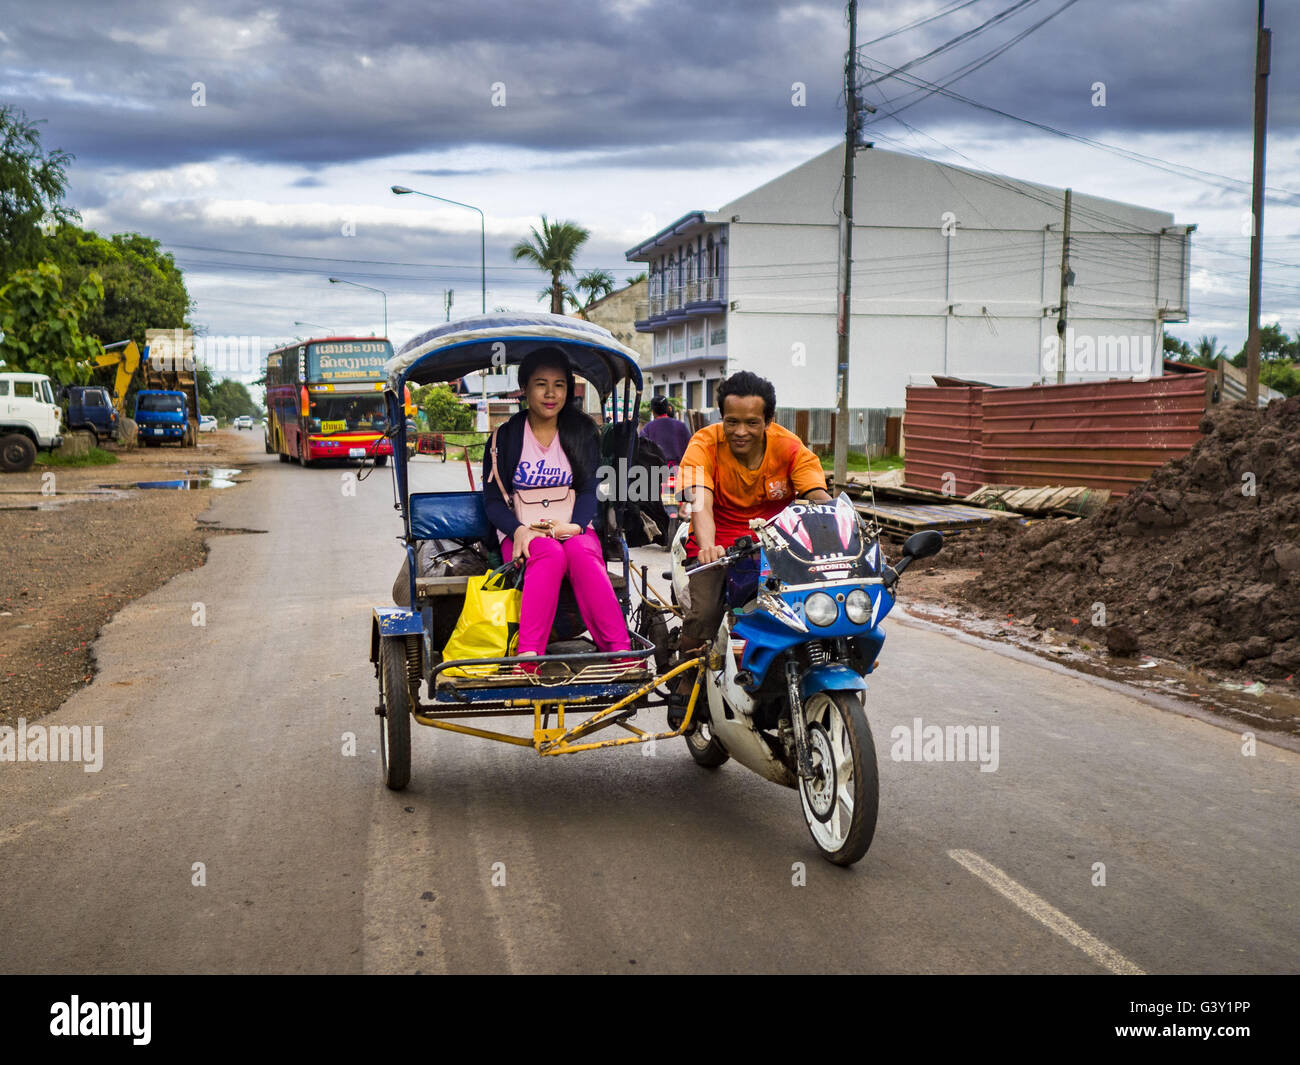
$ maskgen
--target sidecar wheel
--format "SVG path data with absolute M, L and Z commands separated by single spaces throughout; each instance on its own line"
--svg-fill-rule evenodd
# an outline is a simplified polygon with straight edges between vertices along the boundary
M 800 779 L 798 788 L 804 815 L 812 837 L 826 859 L 840 866 L 851 866 L 865 855 L 871 843 L 877 820 L 879 795 L 877 765 L 873 738 L 860 700 L 854 692 L 815 692 L 803 704 L 816 779 L 810 782 Z
M 400 639 L 388 637 L 382 639 L 380 651 L 380 698 L 383 714 L 380 719 L 380 743 L 381 767 L 386 786 L 393 790 L 401 790 L 409 784 L 411 760 L 410 741 L 411 704 L 404 644 Z
M 715 769 L 723 765 L 730 759 L 730 755 L 713 734 L 710 722 L 706 719 L 699 722 L 692 730 L 683 737 L 693 760 L 701 767 Z

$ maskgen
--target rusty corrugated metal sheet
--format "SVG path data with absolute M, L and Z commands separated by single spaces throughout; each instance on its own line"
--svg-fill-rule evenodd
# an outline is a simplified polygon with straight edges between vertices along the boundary
M 905 483 L 937 491 L 949 490 L 956 495 L 965 495 L 985 482 L 980 473 L 980 388 L 968 387 L 927 388 L 909 387 L 906 394 L 906 411 L 903 428 L 905 440 Z M 955 477 L 955 484 L 945 484 L 944 477 L 950 473 Z
M 1110 489 L 1113 496 L 1121 496 L 1146 480 L 1154 469 L 1188 452 L 1201 434 L 1197 426 L 1205 410 L 1205 374 L 1170 375 L 1146 381 L 1119 381 L 983 391 L 982 447 L 983 467 L 990 482 L 1025 485 L 1079 484 Z
M 906 482 L 943 491 L 941 479 L 945 470 L 956 473 L 960 495 L 984 483 L 1025 485 L 1084 485 L 1107 489 L 1118 498 L 1146 480 L 1155 468 L 1188 452 L 1200 436 L 1198 425 L 1206 406 L 1206 374 L 1179 374 L 1144 381 L 1116 381 L 1016 388 L 937 388 L 908 390 Z M 914 467 L 911 429 L 914 405 L 921 430 L 921 453 Z

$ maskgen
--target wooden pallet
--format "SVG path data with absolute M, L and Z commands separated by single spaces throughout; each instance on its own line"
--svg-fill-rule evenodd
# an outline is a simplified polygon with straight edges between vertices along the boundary
M 966 502 L 989 508 L 1037 516 L 1061 515 L 1070 516 L 1088 516 L 1102 509 L 1110 499 L 1110 490 L 1080 486 L 1054 486 L 1024 487 L 1009 485 L 987 484 L 964 497 Z
M 1017 515 L 1002 511 L 994 511 L 961 503 L 894 503 L 877 501 L 874 505 L 867 501 L 859 501 L 854 504 L 860 513 L 875 521 L 882 530 L 907 534 L 922 530 L 957 531 L 985 526 L 991 521 L 1008 520 L 1024 520 Z

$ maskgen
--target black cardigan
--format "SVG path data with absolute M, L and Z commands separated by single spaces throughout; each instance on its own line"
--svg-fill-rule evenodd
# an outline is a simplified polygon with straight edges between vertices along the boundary
M 492 470 L 491 439 L 484 447 L 483 468 L 483 497 L 486 514 L 494 527 L 511 539 L 521 524 L 507 504 L 501 488 L 494 479 L 489 479 Z M 514 472 L 521 458 L 527 410 L 514 415 L 497 430 L 498 466 L 502 480 L 513 488 Z M 572 522 L 584 530 L 595 519 L 597 511 L 597 470 L 581 468 L 582 464 L 566 452 L 573 467 L 575 500 Z M 599 450 L 596 430 L 593 423 L 591 455 L 598 458 Z

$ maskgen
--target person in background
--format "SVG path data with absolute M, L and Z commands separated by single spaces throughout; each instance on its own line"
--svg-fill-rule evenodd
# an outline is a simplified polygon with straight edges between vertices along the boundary
M 640 435 L 656 444 L 663 453 L 669 466 L 679 466 L 691 434 L 684 423 L 672 416 L 670 402 L 666 396 L 654 396 L 651 401 L 652 419 L 640 430 Z

